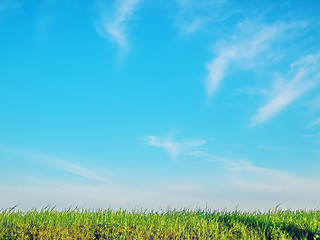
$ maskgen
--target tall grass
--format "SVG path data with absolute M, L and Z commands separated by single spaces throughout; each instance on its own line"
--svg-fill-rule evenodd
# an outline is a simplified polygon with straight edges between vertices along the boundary
M 306 211 L 276 210 L 265 212 L 216 211 L 200 210 L 191 211 L 189 210 L 171 210 L 159 212 L 135 211 L 120 210 L 116 211 L 110 209 L 104 210 L 91 210 L 69 209 L 62 211 L 47 208 L 42 210 L 20 211 L 13 209 L 0 210 L 0 239 L 320 239 L 320 211 Z

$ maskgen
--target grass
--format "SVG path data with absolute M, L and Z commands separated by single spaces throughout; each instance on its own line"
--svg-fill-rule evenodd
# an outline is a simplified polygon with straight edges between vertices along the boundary
M 135 211 L 120 210 L 116 211 L 110 209 L 106 210 L 88 210 L 70 209 L 62 211 L 58 211 L 53 208 L 48 208 L 41 210 L 20 211 L 13 209 L 0 210 L 0 239 L 155 239 L 251 239 L 320 239 L 320 210 L 309 211 L 275 210 L 264 212 L 219 211 L 199 210 L 191 211 L 189 210 L 171 210 L 159 212 Z

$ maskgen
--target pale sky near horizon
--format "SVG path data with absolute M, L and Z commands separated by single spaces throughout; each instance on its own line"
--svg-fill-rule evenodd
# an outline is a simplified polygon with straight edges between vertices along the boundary
M 215 209 L 237 209 L 249 210 L 274 208 L 279 204 L 284 208 L 320 209 L 320 1 L 291 1 L 175 0 L 95 0 L 91 1 L 69 0 L 0 0 L 0 209 L 15 206 L 25 209 L 55 206 L 60 209 L 69 207 L 102 208 L 195 208 L 208 206 Z

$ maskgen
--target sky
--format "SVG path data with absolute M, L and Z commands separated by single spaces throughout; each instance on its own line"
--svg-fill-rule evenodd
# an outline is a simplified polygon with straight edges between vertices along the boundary
M 256 210 L 274 209 L 278 205 L 284 209 L 320 209 L 320 2 L 311 0 L 254 1 L 216 0 L 94 0 L 90 1 L 72 0 L 0 0 L 0 210 L 17 205 L 19 209 L 43 208 L 47 206 L 63 209 L 68 207 L 137 209 L 198 208 Z

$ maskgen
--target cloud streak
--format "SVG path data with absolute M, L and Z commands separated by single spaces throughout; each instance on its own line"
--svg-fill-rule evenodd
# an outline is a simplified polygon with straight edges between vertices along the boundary
M 261 26 L 260 29 L 257 33 L 252 33 L 250 34 L 242 32 L 232 40 L 232 42 L 237 42 L 233 44 L 231 43 L 221 46 L 216 50 L 218 53 L 216 57 L 206 65 L 207 72 L 206 82 L 205 86 L 208 97 L 212 97 L 218 88 L 221 82 L 226 75 L 226 73 L 231 63 L 236 62 L 242 60 L 252 60 L 260 54 L 269 48 L 273 40 L 276 39 L 283 30 L 284 26 L 280 25 L 278 26 Z M 245 28 L 245 27 L 240 24 L 241 28 Z
M 292 102 L 314 86 L 319 82 L 320 73 L 318 69 L 320 65 L 320 54 L 316 54 L 312 55 L 309 55 L 291 64 L 291 69 L 287 77 L 292 79 L 286 82 L 281 79 L 277 81 L 272 91 L 272 96 L 266 104 L 259 108 L 256 114 L 252 117 L 252 121 L 251 126 L 255 126 L 269 120 L 278 114 Z
M 258 167 L 249 162 L 244 163 L 236 168 L 232 169 L 232 173 L 231 182 L 240 190 L 247 192 L 251 192 L 272 193 L 283 197 L 300 197 L 304 195 L 310 198 L 316 199 L 317 195 L 316 192 L 320 192 L 320 184 L 319 180 L 297 176 L 297 175 L 283 171 L 276 170 L 267 168 Z
M 206 65 L 207 75 L 205 79 L 205 87 L 208 97 L 211 98 L 218 88 L 222 81 L 226 76 L 228 71 L 232 65 L 236 65 L 240 67 L 251 68 L 256 65 L 257 60 L 267 63 L 264 59 L 261 58 L 263 54 L 270 56 L 276 56 L 280 54 L 274 50 L 275 46 L 275 43 L 281 43 L 297 36 L 292 30 L 299 30 L 307 27 L 309 23 L 302 21 L 289 23 L 281 22 L 271 25 L 256 24 L 251 22 L 245 22 L 239 23 L 236 33 L 227 41 L 220 41 L 215 50 L 216 56 Z
M 283 171 L 268 168 L 258 167 L 246 159 L 240 159 L 218 156 L 205 152 L 200 152 L 193 156 L 203 158 L 207 161 L 220 164 L 228 172 L 229 179 L 225 180 L 229 182 L 229 186 L 225 186 L 228 188 L 232 188 L 236 191 L 251 193 L 274 194 L 275 197 L 287 198 L 288 197 L 298 197 L 303 195 L 308 196 L 308 198 L 316 199 L 318 194 L 315 192 L 320 192 L 320 181 L 316 179 L 301 177 L 291 173 Z
M 89 180 L 92 180 L 102 182 L 107 182 L 107 180 L 102 176 L 82 166 L 58 157 L 55 157 L 49 156 L 39 153 L 27 150 L 12 148 L 5 146 L 0 146 L 0 149 L 11 152 L 17 155 L 39 161 L 45 164 L 48 164 L 69 173 L 80 176 Z
M 164 149 L 171 157 L 175 159 L 176 158 L 180 155 L 190 155 L 194 150 L 203 145 L 206 143 L 204 140 L 190 141 L 183 141 L 179 142 L 177 141 L 173 141 L 172 136 L 168 136 L 164 138 L 156 136 L 151 135 L 147 135 L 149 136 L 146 136 L 146 144 L 150 146 L 158 147 Z
M 205 141 L 200 141 L 199 144 L 189 144 L 188 151 L 184 151 L 184 156 L 191 156 L 199 160 L 199 164 L 205 164 L 207 169 L 212 165 L 212 176 L 216 175 L 214 171 L 219 165 L 219 174 L 223 178 L 218 180 L 215 176 L 214 181 L 209 177 L 205 179 L 205 182 L 197 182 L 197 194 L 204 196 L 211 196 L 215 203 L 217 203 L 216 195 L 221 195 L 224 200 L 229 199 L 231 195 L 236 201 L 233 207 L 238 203 L 243 207 L 253 210 L 253 205 L 247 205 L 250 198 L 256 199 L 252 203 L 259 209 L 270 207 L 274 207 L 279 203 L 284 202 L 283 206 L 291 208 L 297 208 L 316 207 L 317 201 L 320 191 L 320 180 L 306 177 L 302 177 L 285 171 L 277 170 L 270 168 L 265 168 L 257 166 L 247 159 L 225 157 L 213 154 L 207 151 L 199 150 L 198 147 L 205 145 Z M 162 148 L 170 152 L 173 144 L 175 146 L 173 149 L 178 152 L 180 142 L 174 141 L 171 137 L 170 141 L 163 138 L 152 136 L 148 136 L 150 146 L 154 146 Z M 260 204 L 256 202 L 258 198 L 262 198 Z M 223 182 L 222 184 L 217 184 L 216 181 Z M 231 206 L 226 201 L 225 206 Z M 275 206 L 269 205 L 273 202 Z M 201 200 L 206 200 L 208 204 L 206 197 Z M 171 184 L 173 188 L 175 184 Z M 188 141 L 183 142 L 188 144 Z
M 181 28 L 182 32 L 187 35 L 195 32 L 202 28 L 205 24 L 211 21 L 216 21 L 220 22 L 226 19 L 232 15 L 232 11 L 228 9 L 224 8 L 226 1 L 222 0 L 197 1 L 191 0 L 176 0 L 179 7 L 179 13 L 175 17 L 178 27 Z
M 117 43 L 117 44 L 123 51 L 127 51 L 129 47 L 128 44 L 128 38 L 126 33 L 128 22 L 130 18 L 135 11 L 137 7 L 141 0 L 116 0 L 116 8 L 114 12 L 114 18 L 106 18 L 103 20 L 102 27 L 97 29 L 98 33 L 103 37 L 105 37 L 105 31 L 107 34 L 109 39 L 110 36 L 112 40 Z
M 209 19 L 208 18 L 198 17 L 196 18 L 188 24 L 187 24 L 183 26 L 183 30 L 185 34 L 190 34 L 197 31 L 197 30 L 201 28 L 201 26 L 205 24 L 205 23 L 209 21 Z

